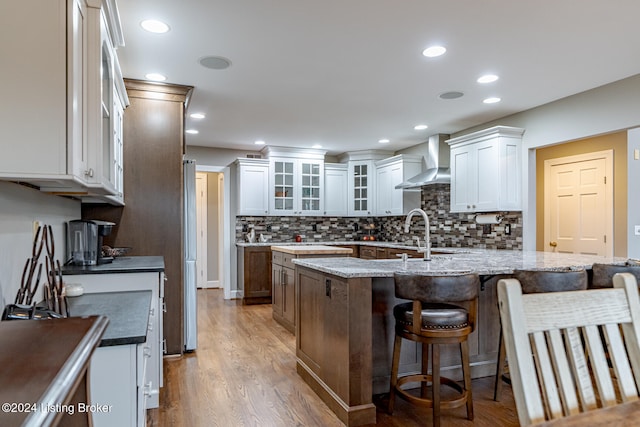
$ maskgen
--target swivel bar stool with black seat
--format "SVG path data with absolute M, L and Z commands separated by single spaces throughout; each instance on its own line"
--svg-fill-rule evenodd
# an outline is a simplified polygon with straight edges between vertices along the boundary
M 588 285 L 588 276 L 586 270 L 579 268 L 570 268 L 545 269 L 535 270 L 515 270 L 512 276 L 520 282 L 523 294 L 586 290 Z M 498 402 L 501 398 L 502 388 L 502 382 L 506 379 L 504 376 L 504 369 L 506 358 L 506 349 L 503 340 L 502 325 L 500 329 L 498 357 L 494 388 L 494 400 Z
M 412 301 L 394 306 L 395 336 L 388 408 L 389 415 L 393 413 L 395 394 L 414 404 L 433 408 L 433 426 L 440 426 L 440 409 L 454 408 L 466 405 L 468 419 L 473 420 L 473 409 L 469 357 L 468 336 L 475 330 L 478 295 L 480 284 L 478 275 L 469 273 L 440 275 L 407 273 L 395 273 L 395 297 Z M 441 344 L 460 344 L 464 387 L 451 379 L 440 376 L 440 348 Z M 422 369 L 420 374 L 405 375 L 398 378 L 398 373 L 402 339 L 418 342 L 422 344 Z M 440 385 L 446 385 L 456 390 L 459 394 L 449 399 L 441 400 Z M 401 386 L 410 383 L 420 383 L 420 396 Z M 431 357 L 432 373 L 428 375 L 429 347 L 432 346 Z M 432 383 L 432 398 L 427 397 L 427 384 Z

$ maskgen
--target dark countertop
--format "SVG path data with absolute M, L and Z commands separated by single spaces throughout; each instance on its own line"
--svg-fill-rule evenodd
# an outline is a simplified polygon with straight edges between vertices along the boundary
M 117 292 L 85 294 L 77 297 L 68 297 L 69 310 L 72 317 L 77 317 L 95 315 L 105 315 L 109 320 L 109 324 L 102 338 L 100 347 L 144 343 L 146 339 L 152 294 L 152 291 L 132 291 L 128 292 Z
M 17 320 L 0 322 L 0 385 L 0 402 L 6 405 L 0 413 L 0 425 L 5 426 L 27 425 L 32 426 L 67 425 L 82 425 L 82 414 L 76 413 L 75 424 L 67 411 L 48 410 L 62 405 L 70 405 L 76 408 L 79 402 L 89 403 L 83 384 L 74 392 L 77 382 L 85 377 L 91 356 L 107 326 L 108 320 L 103 317 L 90 317 L 88 318 L 70 318 L 43 320 Z M 56 419 L 60 414 L 63 419 Z
M 117 257 L 111 263 L 93 266 L 81 266 L 67 265 L 62 268 L 63 275 L 98 274 L 127 273 L 148 272 L 162 272 L 165 270 L 164 259 L 162 256 L 131 256 L 129 257 Z

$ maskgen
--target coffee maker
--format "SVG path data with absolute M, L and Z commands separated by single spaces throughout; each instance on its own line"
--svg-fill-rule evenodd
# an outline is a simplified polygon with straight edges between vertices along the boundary
M 67 227 L 67 258 L 71 264 L 81 266 L 88 266 L 108 263 L 114 260 L 112 257 L 102 257 L 103 236 L 108 236 L 111 232 L 112 228 L 115 224 L 111 222 L 96 220 L 73 220 L 68 222 Z

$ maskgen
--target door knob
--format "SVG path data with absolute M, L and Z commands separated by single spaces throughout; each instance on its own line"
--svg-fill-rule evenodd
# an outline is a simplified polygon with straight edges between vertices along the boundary
M 556 247 L 557 246 L 557 242 L 553 241 L 552 241 L 548 244 L 552 247 Z

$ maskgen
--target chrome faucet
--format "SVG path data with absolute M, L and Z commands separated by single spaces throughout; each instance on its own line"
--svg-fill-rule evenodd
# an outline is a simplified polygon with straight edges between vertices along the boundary
M 423 249 L 420 245 L 420 239 L 416 237 L 418 246 L 418 252 L 424 253 L 424 261 L 431 261 L 431 254 L 430 233 L 429 228 L 430 226 L 428 217 L 425 211 L 417 208 L 410 211 L 407 216 L 404 227 L 405 234 L 409 232 L 411 218 L 417 214 L 421 214 L 425 223 L 425 245 Z

